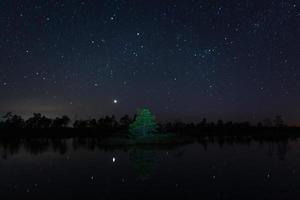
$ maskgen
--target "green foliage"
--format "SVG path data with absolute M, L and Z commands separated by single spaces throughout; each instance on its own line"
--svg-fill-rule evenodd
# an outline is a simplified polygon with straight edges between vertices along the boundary
M 155 118 L 150 111 L 151 110 L 145 109 L 139 109 L 135 120 L 131 125 L 130 123 L 129 130 L 130 134 L 135 137 L 144 137 L 149 135 L 154 132 L 156 132 L 156 130 L 158 127 L 155 121 Z

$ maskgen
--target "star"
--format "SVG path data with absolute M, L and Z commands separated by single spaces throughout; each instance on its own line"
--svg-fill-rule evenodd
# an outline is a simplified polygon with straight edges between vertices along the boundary
M 297 53 L 300 46 L 295 41 L 294 22 L 300 17 L 298 1 L 286 1 L 282 4 L 262 3 L 258 0 L 251 1 L 245 0 L 228 4 L 220 2 L 212 5 L 210 1 L 172 1 L 162 4 L 157 1 L 150 1 L 145 4 L 128 3 L 124 1 L 91 1 L 81 0 L 75 4 L 57 3 L 47 5 L 26 3 L 13 1 L 0 7 L 0 13 L 5 13 L 5 23 L 0 23 L 0 28 L 4 34 L 0 34 L 1 63 L 0 72 L 0 110 L 14 111 L 18 114 L 30 114 L 35 111 L 45 115 L 57 115 L 66 114 L 70 116 L 78 113 L 78 117 L 83 119 L 90 115 L 98 118 L 111 113 L 118 117 L 123 114 L 132 114 L 140 106 L 155 108 L 158 119 L 171 121 L 175 118 L 185 118 L 189 115 L 191 120 L 198 121 L 198 116 L 205 115 L 226 120 L 234 120 L 237 115 L 246 120 L 252 120 L 249 110 L 256 111 L 261 105 L 264 109 L 259 110 L 257 119 L 272 117 L 273 113 L 283 114 L 293 124 L 300 125 L 299 114 L 296 108 L 300 98 L 297 92 L 300 88 L 299 79 L 300 74 Z M 18 103 L 28 99 L 34 100 L 32 104 L 19 105 Z M 246 8 L 249 14 L 245 15 L 240 11 Z M 98 105 L 107 105 L 102 111 Z M 286 105 L 283 110 L 276 104 Z M 50 109 L 43 108 L 44 101 Z M 237 109 L 235 104 L 244 105 Z M 273 97 L 280 101 L 275 103 Z

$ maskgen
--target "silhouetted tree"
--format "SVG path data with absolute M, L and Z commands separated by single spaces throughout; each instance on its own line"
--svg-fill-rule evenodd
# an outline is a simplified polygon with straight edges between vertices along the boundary
M 114 114 L 113 116 L 109 117 L 111 116 L 105 116 L 105 118 L 102 118 L 98 120 L 98 125 L 101 129 L 108 130 L 113 130 L 113 129 L 118 127 L 118 122 L 116 120 Z
M 2 118 L 6 121 L 7 121 L 12 118 L 13 114 L 12 112 L 7 112 Z
M 234 127 L 233 126 L 233 122 L 231 121 L 228 122 L 224 125 L 228 128 Z
M 44 116 L 43 116 L 39 113 L 35 113 L 34 112 L 33 117 L 29 118 L 26 122 L 26 127 L 29 128 L 34 128 L 32 129 L 40 128 L 38 129 L 43 128 L 50 128 L 51 124 L 52 124 L 52 120 Z
M 201 124 L 204 128 L 207 124 L 207 119 L 205 118 L 203 118 L 201 122 Z
M 249 128 L 250 127 L 250 123 L 247 121 L 245 122 L 241 122 L 239 125 L 239 127 L 244 128 Z
M 88 123 L 89 125 L 88 121 L 84 120 L 76 120 L 73 125 L 74 128 L 80 128 L 78 129 L 88 128 Z
M 264 127 L 263 126 L 262 122 L 258 122 L 257 125 L 258 128 Z
M 272 127 L 272 121 L 268 118 L 267 118 L 263 120 L 263 126 L 266 127 Z
M 132 124 L 132 122 L 131 118 L 127 115 L 123 115 L 125 116 L 121 117 L 120 122 L 120 126 L 123 128 L 128 128 L 130 124 L 131 122 Z
M 96 119 L 91 119 L 89 120 L 88 121 L 88 127 L 91 128 L 96 129 L 94 128 L 99 128 L 98 124 Z
M 224 126 L 224 122 L 222 120 L 218 120 L 217 123 L 217 125 L 219 128 Z
M 65 115 L 60 118 L 58 117 L 53 120 L 52 127 L 55 128 L 66 128 L 70 122 L 70 118 L 67 116 Z
M 283 127 L 284 125 L 284 123 L 282 117 L 279 115 L 275 117 L 274 121 L 274 125 L 277 127 Z
M 62 120 L 62 127 L 67 127 L 70 122 L 70 118 L 68 116 L 64 115 L 61 120 Z
M 24 121 L 21 116 L 15 115 L 10 112 L 6 113 L 3 117 L 4 120 L 6 120 L 2 122 L 2 127 L 5 128 L 24 128 L 25 123 L 24 122 Z
M 209 125 L 209 127 L 215 127 L 215 123 L 214 122 L 210 122 Z
M 186 125 L 182 122 L 180 120 L 176 120 L 174 124 L 173 123 L 173 128 L 180 131 L 184 130 L 184 129 Z

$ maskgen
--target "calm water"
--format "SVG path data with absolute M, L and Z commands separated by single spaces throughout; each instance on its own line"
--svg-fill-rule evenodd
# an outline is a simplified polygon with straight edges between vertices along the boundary
M 265 142 L 261 143 L 256 141 L 248 142 L 231 141 L 223 142 L 210 141 L 203 143 L 194 142 L 190 144 L 175 146 L 159 146 L 119 147 L 106 147 L 91 139 L 89 140 L 69 139 L 65 140 L 3 141 L 0 145 L 1 160 L 0 165 L 0 189 L 1 199 L 25 198 L 36 199 L 73 199 L 86 199 L 90 197 L 100 199 L 213 199 L 298 199 L 300 195 L 300 141 Z

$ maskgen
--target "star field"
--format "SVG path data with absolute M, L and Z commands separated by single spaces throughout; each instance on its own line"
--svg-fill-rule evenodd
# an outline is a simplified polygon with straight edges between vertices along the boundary
M 0 112 L 12 111 L 24 115 L 30 115 L 35 111 L 51 116 L 66 114 L 76 117 L 101 116 L 114 114 L 118 116 L 126 113 L 133 114 L 138 107 L 149 107 L 160 120 L 199 120 L 203 117 L 213 120 L 221 118 L 225 120 L 243 120 L 256 121 L 279 114 L 290 124 L 300 124 L 300 83 L 299 79 L 300 33 L 300 3 L 295 0 L 252 1 L 248 0 L 228 1 L 199 1 L 193 0 L 181 1 L 177 0 L 129 1 L 122 0 L 84 1 L 69 0 L 63 1 L 47 0 L 33 1 L 2 0 L 0 4 Z

